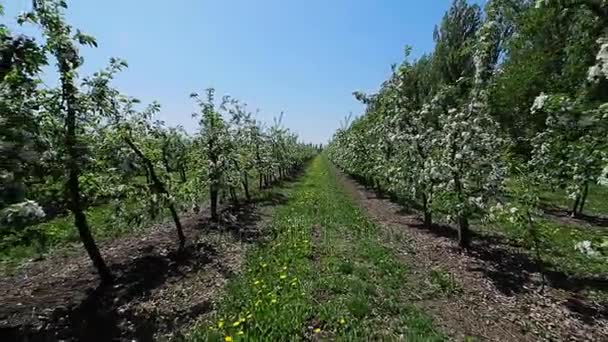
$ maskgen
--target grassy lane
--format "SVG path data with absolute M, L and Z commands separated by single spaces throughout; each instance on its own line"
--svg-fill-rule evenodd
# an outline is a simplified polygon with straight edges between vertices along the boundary
M 442 340 L 443 336 L 434 329 L 429 318 L 408 303 L 408 270 L 394 258 L 390 251 L 379 244 L 377 229 L 354 204 L 338 185 L 324 157 L 317 157 L 309 168 L 304 178 L 292 192 L 289 202 L 277 210 L 273 219 L 271 239 L 249 255 L 242 274 L 232 280 L 213 317 L 197 326 L 189 336 L 193 340 L 229 341 L 246 340 L 377 340 Z

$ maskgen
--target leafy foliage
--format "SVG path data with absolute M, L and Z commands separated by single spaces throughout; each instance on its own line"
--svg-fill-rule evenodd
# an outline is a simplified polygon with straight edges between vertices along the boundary
M 511 199 L 503 209 L 506 221 L 521 228 L 526 241 L 531 241 L 537 251 L 548 248 L 545 243 L 553 238 L 540 234 L 547 230 L 538 226 L 541 213 L 538 190 L 550 184 L 554 189 L 566 189 L 573 202 L 572 215 L 582 214 L 590 186 L 603 182 L 608 161 L 606 68 L 608 59 L 605 28 L 608 5 L 605 1 L 538 1 L 500 0 L 488 1 L 484 11 L 464 1 L 455 0 L 435 31 L 436 50 L 411 62 L 407 47 L 405 61 L 398 65 L 377 94 L 368 95 L 357 92 L 354 96 L 367 105 L 366 113 L 337 131 L 328 149 L 332 161 L 345 171 L 377 189 L 421 209 L 427 226 L 431 226 L 435 216 L 458 224 L 460 246 L 466 248 L 469 244 L 469 220 L 499 216 L 495 204 Z
M 66 227 L 64 216 L 71 212 L 80 238 L 104 281 L 111 281 L 112 277 L 97 248 L 87 217 L 87 212 L 104 213 L 104 221 L 113 222 L 117 226 L 139 226 L 170 214 L 175 224 L 180 248 L 186 244 L 179 216 L 181 212 L 199 209 L 206 201 L 205 190 L 209 188 L 213 219 L 218 220 L 217 202 L 228 192 L 233 203 L 237 201 L 241 189 L 250 200 L 250 178 L 260 175 L 260 189 L 293 173 L 317 152 L 313 146 L 299 142 L 296 135 L 283 128 L 279 119 L 269 130 L 256 120 L 243 103 L 225 96 L 219 105 L 214 104 L 214 89 L 209 89 L 202 100 L 195 96 L 200 108 L 200 131 L 195 135 L 188 134 L 182 127 L 170 127 L 154 118 L 161 108 L 157 102 L 143 107 L 139 100 L 123 94 L 112 85 L 115 75 L 129 66 L 121 59 L 111 58 L 107 67 L 87 77 L 79 77 L 78 71 L 85 62 L 79 53 L 79 46 L 97 47 L 97 40 L 66 23 L 63 12 L 68 6 L 63 0 L 35 0 L 31 11 L 19 16 L 18 22 L 38 27 L 45 40 L 41 45 L 31 37 L 15 36 L 4 26 L 0 26 L 0 131 L 0 225 L 1 252 L 10 256 L 11 249 L 38 244 L 40 253 L 48 251 L 47 241 L 59 244 L 55 237 L 62 236 L 69 242 L 71 234 L 44 231 L 50 227 L 42 220 L 60 220 L 56 227 Z M 40 82 L 41 68 L 55 61 L 60 85 L 52 89 Z

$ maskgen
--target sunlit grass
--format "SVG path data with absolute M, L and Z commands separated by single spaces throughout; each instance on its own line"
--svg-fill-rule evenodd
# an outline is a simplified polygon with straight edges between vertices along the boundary
M 255 249 L 248 257 L 242 274 L 231 281 L 216 313 L 193 330 L 189 338 L 196 341 L 259 340 L 278 341 L 320 338 L 350 341 L 355 340 L 441 340 L 442 336 L 433 327 L 431 320 L 407 301 L 407 267 L 396 261 L 391 252 L 380 244 L 377 229 L 352 202 L 338 185 L 324 158 L 319 156 L 312 164 L 303 180 L 290 195 L 290 201 L 276 211 L 271 228 L 271 240 Z
M 595 184 L 591 184 L 589 188 L 588 194 L 583 213 L 587 215 L 599 215 L 608 217 L 608 187 Z M 566 191 L 560 189 L 553 191 L 548 189 L 541 192 L 541 198 L 546 204 L 566 210 L 570 210 L 573 204 L 572 199 L 569 199 Z

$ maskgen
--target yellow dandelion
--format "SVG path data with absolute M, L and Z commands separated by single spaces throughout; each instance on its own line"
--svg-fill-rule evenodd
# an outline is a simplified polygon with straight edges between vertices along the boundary
M 226 336 L 224 339 L 224 341 L 228 342 L 232 342 L 233 340 L 231 336 Z
M 312 331 L 315 333 L 320 333 L 321 331 L 321 329 L 320 328 L 316 328 Z
M 339 323 L 343 325 L 347 323 L 346 322 L 345 319 L 341 318 L 343 319 L 340 319 Z

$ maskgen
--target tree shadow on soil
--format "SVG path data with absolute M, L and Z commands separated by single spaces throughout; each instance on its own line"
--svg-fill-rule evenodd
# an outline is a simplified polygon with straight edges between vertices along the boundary
M 586 324 L 594 324 L 599 318 L 608 319 L 608 309 L 593 305 L 583 298 L 575 298 L 576 294 L 584 290 L 608 290 L 608 279 L 597 277 L 586 277 L 574 276 L 555 270 L 554 265 L 544 262 L 540 265 L 528 255 L 522 252 L 520 247 L 502 236 L 485 233 L 472 232 L 472 244 L 468 254 L 483 263 L 477 267 L 470 268 L 473 271 L 480 272 L 503 294 L 509 296 L 534 291 L 541 287 L 543 273 L 547 285 L 553 288 L 569 291 L 573 296 L 564 303 L 569 310 L 578 314 Z M 434 225 L 429 228 L 422 223 L 411 226 L 436 236 L 456 240 L 457 232 L 455 228 L 445 225 Z M 453 252 L 460 252 L 459 247 L 453 246 Z
M 114 284 L 104 286 L 100 285 L 93 289 L 87 287 L 88 283 L 74 285 L 79 279 L 71 279 L 58 285 L 58 291 L 73 303 L 65 303 L 68 307 L 63 307 L 54 302 L 49 304 L 50 310 L 42 325 L 33 326 L 28 323 L 14 328 L 0 329 L 0 341 L 53 341 L 57 340 L 102 341 L 124 340 L 153 341 L 156 334 L 179 330 L 180 326 L 200 315 L 212 310 L 209 302 L 194 304 L 179 311 L 173 311 L 166 315 L 160 315 L 154 310 L 136 310 L 136 306 L 132 305 L 146 300 L 154 290 L 168 283 L 178 282 L 189 274 L 198 272 L 218 256 L 216 248 L 208 243 L 200 242 L 195 244 L 188 244 L 183 251 L 160 252 L 165 246 L 145 245 L 132 252 L 138 256 L 122 258 L 120 262 L 109 266 L 116 278 Z M 264 218 L 260 213 L 260 207 L 281 205 L 287 203 L 289 199 L 279 188 L 266 191 L 249 202 L 226 207 L 221 212 L 221 223 L 212 225 L 207 218 L 198 221 L 197 227 L 211 229 L 218 227 L 230 233 L 235 240 L 250 243 L 257 241 L 263 237 L 259 222 Z M 233 272 L 220 264 L 218 270 L 226 278 L 231 277 Z M 89 291 L 79 300 L 75 300 L 79 291 Z M 294 177 L 290 182 L 285 182 L 286 187 L 298 178 Z
M 529 291 L 541 280 L 540 273 L 544 273 L 548 284 L 552 287 L 579 293 L 583 289 L 600 290 L 608 288 L 608 279 L 572 276 L 560 271 L 553 270 L 555 266 L 545 261 L 540 265 L 528 255 L 521 251 L 521 247 L 510 241 L 505 237 L 487 233 L 471 232 L 472 245 L 467 254 L 488 264 L 473 270 L 483 272 L 503 294 L 508 295 Z M 433 225 L 430 229 L 421 223 L 411 226 L 436 236 L 456 240 L 458 231 L 449 225 Z M 453 246 L 454 251 L 459 251 L 459 247 Z M 536 273 L 539 277 L 533 277 Z
M 205 301 L 167 312 L 159 312 L 155 307 L 142 309 L 138 304 L 144 304 L 155 291 L 167 284 L 178 283 L 190 274 L 195 274 L 220 256 L 214 246 L 204 242 L 188 244 L 184 250 L 166 252 L 173 247 L 173 238 L 160 241 L 146 241 L 132 251 L 119 251 L 121 256 L 110 268 L 115 277 L 115 284 L 91 288 L 91 284 L 98 283 L 98 278 L 88 268 L 85 273 L 54 283 L 35 284 L 35 290 L 42 288 L 49 296 L 35 296 L 31 298 L 10 298 L 12 305 L 1 312 L 3 317 L 9 315 L 16 323 L 10 326 L 0 328 L 0 341 L 50 341 L 63 340 L 86 341 L 109 341 L 122 340 L 153 341 L 156 335 L 176 331 L 195 318 L 211 310 L 211 304 Z M 235 240 L 250 243 L 263 239 L 260 221 L 270 216 L 262 214 L 260 209 L 284 204 L 290 201 L 285 191 L 297 182 L 305 171 L 301 170 L 274 184 L 277 186 L 259 193 L 251 201 L 222 207 L 220 224 L 211 223 L 208 217 L 195 220 L 187 229 L 193 236 L 192 241 L 197 241 L 202 229 L 220 228 L 232 235 Z M 220 262 L 217 268 L 224 278 L 231 277 L 233 272 Z M 25 305 L 16 302 L 26 301 Z
M 259 193 L 249 201 L 230 204 L 225 206 L 219 210 L 219 222 L 215 222 L 208 216 L 198 221 L 197 226 L 201 229 L 206 229 L 230 232 L 235 239 L 246 243 L 250 243 L 260 240 L 262 233 L 258 223 L 264 219 L 261 208 L 269 207 L 273 207 L 286 204 L 290 199 L 283 190 L 292 186 L 299 178 L 301 174 L 291 176 L 284 180 L 274 188 Z
M 151 291 L 170 281 L 177 280 L 190 272 L 195 272 L 209 263 L 216 253 L 214 247 L 203 242 L 187 246 L 184 250 L 170 252 L 165 255 L 155 252 L 146 253 L 131 260 L 109 266 L 116 278 L 113 285 L 100 285 L 93 289 L 89 289 L 81 302 L 67 307 L 54 308 L 50 317 L 46 318 L 44 326 L 36 328 L 27 326 L 9 331 L 3 331 L 0 335 L 3 340 L 51 341 L 60 340 L 96 341 L 127 340 L 152 341 L 154 335 L 162 325 L 174 325 L 210 309 L 209 304 L 204 303 L 188 308 L 187 312 L 180 312 L 170 317 L 155 317 L 154 313 L 136 312 L 129 304 L 149 296 Z
M 599 319 L 608 319 L 608 306 L 604 305 L 605 306 L 595 305 L 591 304 L 583 298 L 581 298 L 578 296 L 572 296 L 568 298 L 564 304 L 570 311 L 576 313 L 581 319 L 585 324 L 592 325 L 596 324 Z
M 474 257 L 482 263 L 477 267 L 470 269 L 481 273 L 492 282 L 496 289 L 505 295 L 512 296 L 522 293 L 535 291 L 540 288 L 543 273 L 547 285 L 553 288 L 568 291 L 568 298 L 562 303 L 566 308 L 577 315 L 585 323 L 591 325 L 597 324 L 601 320 L 608 320 L 608 307 L 607 303 L 594 304 L 580 294 L 583 290 L 591 290 L 606 291 L 608 287 L 608 277 L 590 277 L 572 276 L 563 272 L 555 271 L 555 266 L 548 263 L 540 265 L 527 254 L 522 251 L 522 247 L 502 236 L 485 232 L 471 232 L 472 245 L 467 255 Z M 455 241 L 457 237 L 457 229 L 448 225 L 435 224 L 429 227 L 423 224 L 418 216 L 420 206 L 400 203 L 383 196 L 356 177 L 351 176 L 360 186 L 366 189 L 360 193 L 368 199 L 378 199 L 385 203 L 389 203 L 399 206 L 395 213 L 407 220 L 400 220 L 413 228 L 418 229 L 432 235 Z M 582 219 L 595 225 L 600 225 L 608 224 L 608 219 L 583 215 Z M 462 253 L 458 247 L 452 246 L 452 252 Z M 417 223 L 411 222 L 414 217 Z

